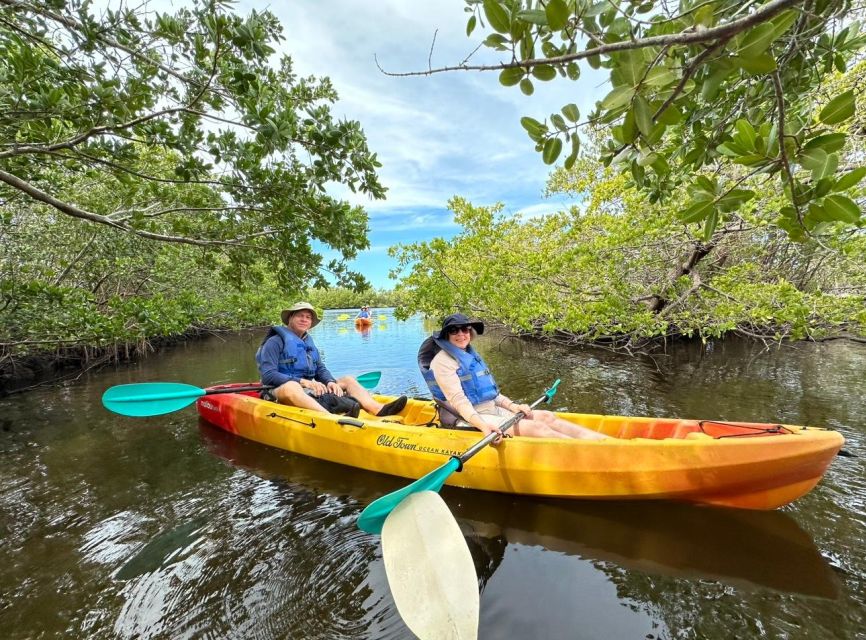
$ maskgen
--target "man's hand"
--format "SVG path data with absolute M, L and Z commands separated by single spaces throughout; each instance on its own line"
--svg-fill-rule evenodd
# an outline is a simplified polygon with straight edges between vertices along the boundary
M 332 382 L 327 383 L 327 390 L 337 396 L 341 397 L 345 394 L 339 383 L 335 381 L 330 381 Z
M 315 380 L 311 380 L 301 379 L 300 383 L 303 388 L 308 389 L 312 391 L 314 396 L 318 397 L 327 392 L 327 386 L 320 382 Z

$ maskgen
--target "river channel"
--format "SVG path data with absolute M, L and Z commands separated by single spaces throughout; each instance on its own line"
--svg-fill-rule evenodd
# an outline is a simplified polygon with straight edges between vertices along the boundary
M 253 355 L 263 331 L 216 336 L 156 352 L 137 363 L 92 373 L 75 382 L 0 399 L 0 633 L 5 638 L 121 638 L 400 639 L 413 637 L 398 615 L 385 578 L 379 539 L 356 529 L 356 517 L 369 502 L 406 484 L 405 480 L 320 462 L 239 439 L 200 421 L 193 407 L 156 418 L 125 418 L 107 412 L 99 399 L 111 385 L 151 381 L 184 382 L 200 386 L 257 379 Z M 444 488 L 441 494 L 466 534 L 481 584 L 480 639 L 866 639 L 866 345 L 842 341 L 766 348 L 758 343 L 725 342 L 673 345 L 655 359 L 617 355 L 603 350 L 575 350 L 505 338 L 490 332 L 476 342 L 505 392 L 515 399 L 533 401 L 556 377 L 562 380 L 553 408 L 582 412 L 774 422 L 830 427 L 844 434 L 849 457 L 837 456 L 822 482 L 811 493 L 779 511 L 757 512 L 666 503 L 554 501 Z M 313 335 L 335 375 L 381 370 L 380 393 L 427 395 L 415 362 L 416 347 L 436 327 L 418 317 L 398 322 L 388 310 L 374 310 L 375 326 L 361 333 L 337 311 L 328 311 Z

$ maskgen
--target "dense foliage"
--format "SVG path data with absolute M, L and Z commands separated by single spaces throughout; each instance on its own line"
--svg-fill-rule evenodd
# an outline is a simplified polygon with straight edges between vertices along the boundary
M 281 24 L 268 11 L 236 16 L 224 0 L 197 0 L 172 13 L 153 12 L 144 5 L 95 7 L 89 0 L 0 1 L 0 379 L 27 376 L 26 358 L 36 355 L 37 367 L 51 360 L 96 363 L 148 350 L 155 340 L 209 330 L 273 323 L 287 300 L 305 288 L 333 281 L 358 289 L 367 287 L 364 277 L 347 269 L 345 263 L 368 245 L 366 212 L 327 194 L 335 183 L 378 199 L 385 195 L 375 173 L 379 164 L 357 122 L 334 119 L 329 110 L 337 95 L 329 79 L 297 78 L 289 58 L 276 52 L 283 39 Z M 336 249 L 340 258 L 324 265 L 314 243 Z
M 569 169 L 578 158 L 582 130 L 605 127 L 605 135 L 598 151 L 601 160 L 627 175 L 652 203 L 661 202 L 677 208 L 679 221 L 702 226 L 705 241 L 761 192 L 778 191 L 786 195 L 768 215 L 794 240 L 823 236 L 828 222 L 856 226 L 864 223 L 861 208 L 850 192 L 866 174 L 861 158 L 842 157 L 839 152 L 847 143 L 861 87 L 828 87 L 832 73 L 846 71 L 866 42 L 858 21 L 864 12 L 861 2 L 846 0 L 770 0 L 744 3 L 736 0 L 466 0 L 467 36 L 481 26 L 490 32 L 479 44 L 501 54 L 501 64 L 474 64 L 470 58 L 454 66 L 396 75 L 426 75 L 443 71 L 485 70 L 499 73 L 500 82 L 532 95 L 535 83 L 562 79 L 580 82 L 582 63 L 608 74 L 610 90 L 583 119 L 576 103 L 567 104 L 544 120 L 524 116 L 521 122 L 545 162 L 552 165 L 567 147 L 565 166 Z M 688 185 L 689 198 L 676 198 Z
M 450 204 L 464 230 L 451 243 L 438 239 L 396 248 L 406 301 L 402 312 L 419 310 L 436 316 L 461 307 L 515 329 L 569 342 L 607 342 L 629 349 L 674 336 L 718 337 L 733 332 L 759 338 L 818 338 L 866 333 L 866 237 L 863 232 L 864 121 L 856 109 L 866 71 L 856 57 L 866 41 L 855 20 L 863 10 L 859 4 L 833 0 L 772 0 L 762 3 L 683 0 L 679 3 L 576 0 L 467 0 L 468 36 L 481 24 L 492 30 L 482 44 L 508 56 L 500 65 L 463 64 L 419 73 L 464 70 L 498 70 L 500 82 L 532 95 L 534 82 L 580 78 L 580 62 L 609 72 L 610 90 L 584 121 L 573 103 L 542 122 L 526 116 L 521 122 L 548 165 L 557 161 L 566 142 L 572 146 L 563 166 L 552 174 L 547 191 L 572 194 L 580 206 L 540 219 L 524 220 L 502 217 L 500 206 L 482 207 L 456 197 Z
M 357 122 L 333 119 L 329 109 L 337 94 L 328 79 L 296 77 L 289 57 L 277 54 L 283 28 L 271 13 L 254 11 L 245 17 L 233 14 L 227 0 L 196 0 L 174 13 L 153 12 L 144 5 L 119 4 L 98 9 L 88 0 L 0 1 L 0 201 L 7 224 L 26 207 L 46 215 L 50 211 L 111 229 L 117 242 L 126 234 L 154 241 L 191 245 L 221 256 L 217 266 L 238 283 L 249 277 L 248 264 L 263 259 L 282 286 L 296 289 L 324 282 L 323 268 L 349 286 L 364 286 L 363 276 L 347 271 L 344 261 L 368 246 L 366 212 L 328 195 L 325 187 L 336 182 L 379 199 L 385 195 L 375 173 L 379 164 Z M 112 197 L 78 200 L 70 195 L 70 186 L 96 183 Z M 343 258 L 324 265 L 311 244 L 316 240 L 337 250 Z M 158 152 L 158 167 L 151 162 Z
M 785 233 L 747 213 L 717 230 L 708 243 L 697 237 L 668 209 L 651 203 L 622 176 L 590 160 L 580 160 L 569 170 L 561 169 L 551 177 L 550 188 L 555 191 L 571 189 L 585 197 L 582 206 L 542 218 L 523 220 L 501 216 L 501 205 L 482 208 L 457 197 L 449 203 L 464 231 L 450 241 L 439 239 L 397 247 L 393 252 L 399 259 L 405 313 L 418 311 L 437 316 L 459 308 L 522 332 L 570 343 L 604 342 L 630 350 L 676 336 L 720 337 L 732 333 L 765 339 L 830 337 L 847 333 L 866 336 L 866 236 L 838 235 L 831 245 L 793 242 Z M 760 206 L 771 206 L 782 195 L 762 196 Z

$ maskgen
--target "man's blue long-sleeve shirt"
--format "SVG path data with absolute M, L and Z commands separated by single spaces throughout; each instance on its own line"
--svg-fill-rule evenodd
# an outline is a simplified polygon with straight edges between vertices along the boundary
M 298 381 L 300 377 L 283 374 L 278 369 L 283 350 L 283 339 L 278 335 L 272 335 L 261 347 L 261 363 L 259 367 L 261 382 L 265 385 L 277 387 L 291 380 Z M 314 379 L 325 384 L 336 381 L 334 377 L 324 364 L 323 360 L 320 358 Z

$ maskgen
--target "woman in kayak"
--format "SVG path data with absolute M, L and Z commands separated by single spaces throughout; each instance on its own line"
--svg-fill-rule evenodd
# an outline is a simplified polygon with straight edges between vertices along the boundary
M 356 317 L 356 319 L 371 319 L 371 313 L 368 306 L 364 304 L 359 312 Z
M 407 396 L 402 396 L 384 405 L 375 400 L 354 377 L 348 375 L 337 380 L 325 366 L 317 348 L 308 332 L 320 322 L 316 309 L 307 302 L 299 302 L 282 312 L 281 317 L 285 326 L 273 326 L 256 353 L 256 360 L 263 384 L 276 387 L 271 391 L 279 403 L 325 412 L 357 414 L 358 403 L 369 413 L 378 416 L 387 416 L 399 413 L 407 403 Z M 352 411 L 351 405 L 355 405 L 356 409 Z
M 565 420 L 548 411 L 531 409 L 528 405 L 516 403 L 500 393 L 491 373 L 478 352 L 471 345 L 472 339 L 484 331 L 483 322 L 473 321 L 463 314 L 457 313 L 445 317 L 440 331 L 434 333 L 422 343 L 418 357 L 423 376 L 440 408 L 440 416 L 444 423 L 460 418 L 473 427 L 487 434 L 492 432 L 501 433 L 498 426 L 518 412 L 523 412 L 526 416 L 513 426 L 514 434 L 521 436 L 597 440 L 606 439 L 605 435 Z

